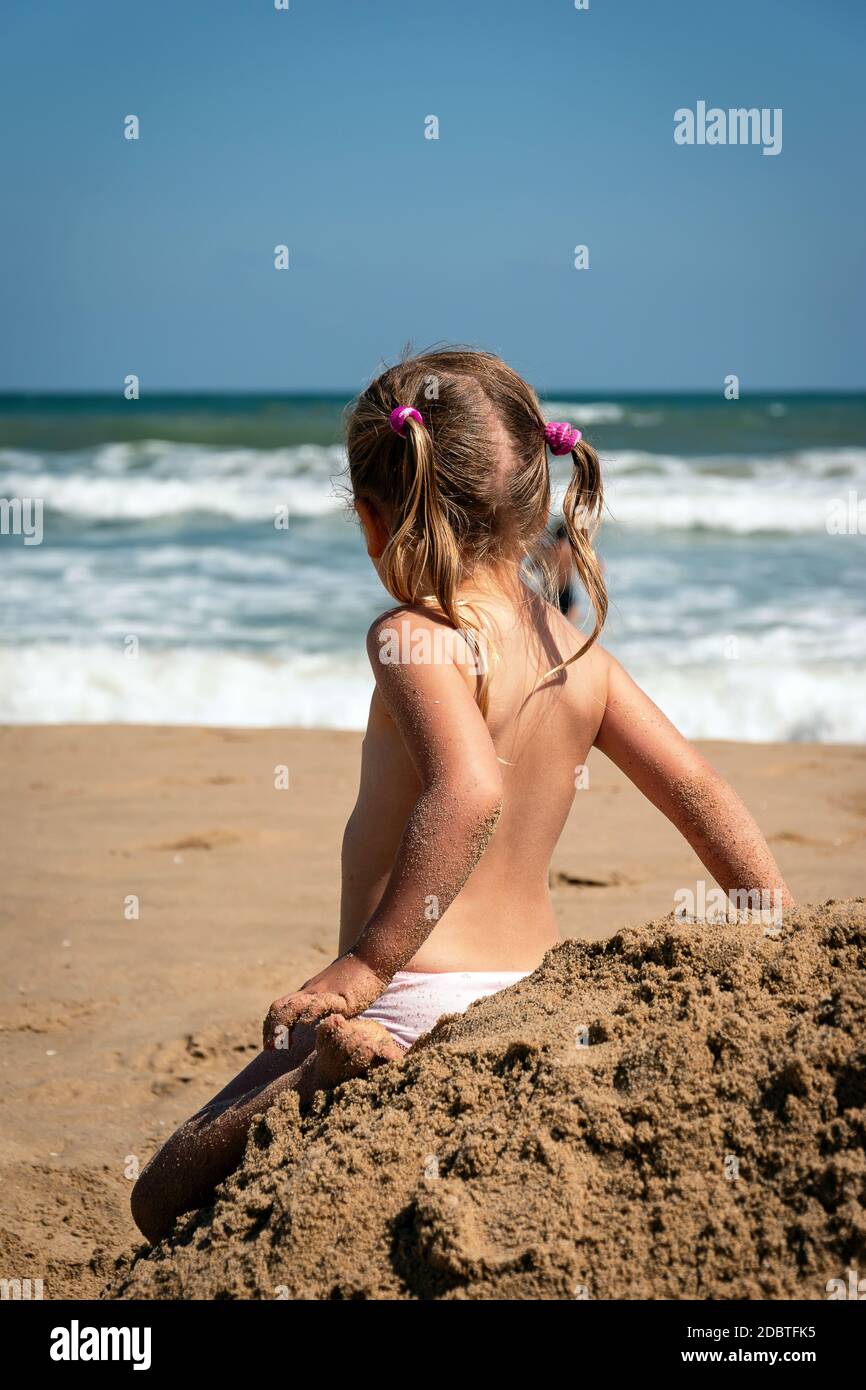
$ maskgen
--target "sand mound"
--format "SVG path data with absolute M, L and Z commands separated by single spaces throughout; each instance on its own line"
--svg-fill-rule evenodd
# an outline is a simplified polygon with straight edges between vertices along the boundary
M 866 906 L 860 901 L 798 911 L 775 939 L 756 926 L 679 926 L 668 920 L 622 932 L 603 944 L 564 943 L 525 981 L 437 1026 L 404 1062 L 338 1088 L 301 1120 L 295 1097 L 285 1097 L 253 1128 L 242 1168 L 222 1187 L 216 1207 L 178 1224 L 175 1237 L 119 1274 L 112 1296 L 143 1298 L 826 1298 L 826 1281 L 866 1262 Z

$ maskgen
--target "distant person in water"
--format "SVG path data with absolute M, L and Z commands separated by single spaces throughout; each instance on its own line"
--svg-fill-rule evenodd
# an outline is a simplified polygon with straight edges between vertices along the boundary
M 553 533 L 553 569 L 556 585 L 559 610 L 572 624 L 579 623 L 579 610 L 575 601 L 575 571 L 573 555 L 565 523 L 560 521 Z

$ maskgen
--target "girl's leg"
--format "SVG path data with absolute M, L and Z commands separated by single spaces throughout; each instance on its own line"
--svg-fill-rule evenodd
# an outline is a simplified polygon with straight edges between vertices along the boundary
M 263 1051 L 227 1086 L 176 1131 L 143 1170 L 133 1190 L 131 1201 L 133 1218 L 145 1237 L 154 1244 L 168 1234 L 178 1216 L 209 1203 L 215 1188 L 240 1164 L 252 1119 L 267 1110 L 284 1090 L 296 1089 L 302 1105 L 308 1103 L 317 1089 L 328 1089 L 383 1062 L 402 1059 L 404 1052 L 381 1025 L 365 1020 L 347 1020 L 334 1014 L 298 1041 L 288 1051 Z

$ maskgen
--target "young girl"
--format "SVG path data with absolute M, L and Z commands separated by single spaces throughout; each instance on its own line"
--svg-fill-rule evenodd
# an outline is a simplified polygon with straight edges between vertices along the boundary
M 240 1160 L 251 1120 L 290 1087 L 302 1100 L 384 1061 L 394 1061 L 443 1014 L 456 1012 L 530 973 L 559 938 L 548 891 L 548 865 L 575 795 L 575 773 L 596 746 L 677 826 L 716 881 L 729 892 L 778 891 L 785 906 L 792 901 L 760 830 L 735 794 L 596 641 L 606 614 L 605 585 L 591 541 L 603 505 L 598 456 L 569 424 L 545 423 L 535 392 L 496 356 L 456 348 L 415 357 L 381 374 L 356 401 L 347 430 L 351 485 L 369 556 L 397 606 L 374 621 L 366 640 L 375 683 L 363 748 L 359 796 L 343 836 L 340 953 L 328 968 L 271 1005 L 264 1023 L 264 1050 L 227 1087 L 176 1132 L 142 1173 L 131 1198 L 135 1221 L 151 1241 L 166 1235 L 178 1214 L 202 1205 Z M 591 636 L 584 637 L 526 581 L 551 513 L 547 450 L 572 457 L 572 472 L 562 510 L 574 564 L 596 618 Z

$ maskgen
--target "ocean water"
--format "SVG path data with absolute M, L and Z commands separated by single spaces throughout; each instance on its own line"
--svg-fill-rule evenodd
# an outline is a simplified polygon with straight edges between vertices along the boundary
M 364 727 L 372 684 L 364 649 L 365 628 L 389 602 L 369 563 L 347 501 L 341 433 L 345 397 L 183 396 L 127 402 L 116 397 L 0 396 L 0 498 L 43 499 L 43 542 L 27 546 L 21 534 L 0 534 L 0 722 L 127 722 Z M 548 414 L 577 423 L 603 456 L 608 510 L 599 540 L 612 602 L 605 643 L 688 736 L 765 740 L 865 741 L 866 535 L 857 530 L 866 495 L 866 396 L 777 396 L 725 401 L 717 396 L 592 396 L 562 391 L 545 402 Z M 568 460 L 556 460 L 553 469 L 559 495 L 565 486 Z M 288 509 L 288 529 L 273 526 L 278 508 Z

